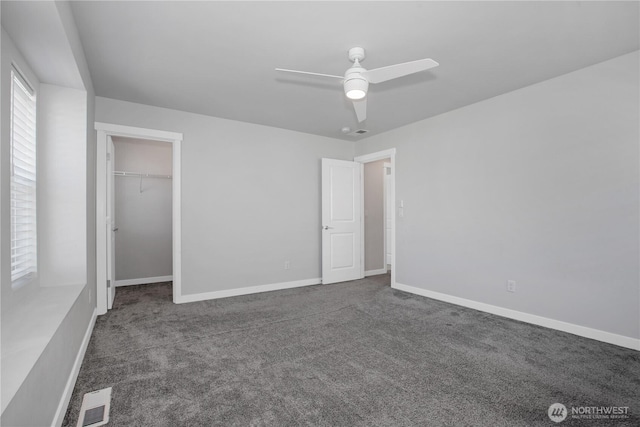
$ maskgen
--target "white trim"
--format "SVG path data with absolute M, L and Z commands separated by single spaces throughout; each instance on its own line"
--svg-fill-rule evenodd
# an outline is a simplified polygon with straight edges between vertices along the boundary
M 182 141 L 183 137 L 182 133 L 171 132 L 167 131 L 134 127 L 100 122 L 95 122 L 95 130 L 104 132 L 109 135 L 142 139 L 151 139 L 172 142 L 177 140 Z
M 165 282 L 173 281 L 173 275 L 169 275 L 167 276 L 159 276 L 153 277 L 132 279 L 118 280 L 115 281 L 115 285 L 116 287 L 146 284 Z
M 97 314 L 101 315 L 106 313 L 108 304 L 106 287 L 107 279 L 107 239 L 109 236 L 107 232 L 107 209 L 106 205 L 107 185 L 107 133 L 98 131 L 97 136 L 96 186 L 96 284 L 97 288 L 96 299 Z M 105 288 L 103 293 L 101 287 L 102 282 Z
M 79 349 L 73 366 L 64 390 L 53 420 L 51 426 L 54 427 L 59 427 L 62 425 L 79 373 L 95 324 L 97 316 L 97 309 L 94 309 L 90 321 Z
M 181 285 L 181 143 L 184 136 L 180 133 L 97 122 L 93 125 L 97 131 L 96 199 L 96 255 L 97 267 L 96 271 L 97 287 L 97 313 L 101 315 L 107 313 L 106 288 L 106 239 L 108 235 L 105 231 L 108 226 L 106 222 L 106 146 L 107 136 L 115 136 L 162 141 L 172 143 L 172 237 L 173 245 L 172 249 L 173 285 L 173 300 L 176 304 L 180 298 L 182 290 Z M 105 289 L 104 296 L 102 290 L 103 285 Z
M 392 240 L 391 245 L 392 251 L 391 256 L 392 260 L 391 264 L 392 268 L 391 273 L 391 285 L 395 285 L 396 281 L 398 266 L 397 268 L 396 241 L 396 232 L 397 228 L 396 207 L 396 165 L 395 148 L 394 153 L 391 159 L 390 187 L 388 195 L 392 198 L 391 211 L 391 220 L 392 224 L 391 237 Z
M 315 285 L 321 284 L 321 278 L 310 279 L 262 285 L 246 287 L 224 290 L 186 295 L 181 295 L 176 302 L 174 296 L 174 302 L 179 303 L 184 303 L 216 299 L 266 292 Z
M 636 350 L 640 350 L 640 339 L 633 338 L 574 324 L 531 314 L 462 298 L 407 285 L 396 283 L 392 288 L 407 292 L 461 306 L 520 321 L 557 330 L 592 339 Z
M 389 266 L 391 263 L 391 258 L 388 254 L 388 246 L 389 242 L 387 242 L 387 216 L 391 214 L 388 208 L 388 201 L 390 198 L 390 193 L 389 195 L 391 185 L 388 183 L 392 179 L 387 179 L 387 170 L 388 168 L 390 177 L 392 168 L 390 162 L 383 162 L 383 181 L 384 209 L 383 219 L 384 223 L 383 241 L 384 249 L 384 259 L 385 273 L 389 270 Z M 392 225 L 391 229 L 393 230 L 394 226 Z
M 387 269 L 386 268 L 382 268 L 384 269 L 370 270 L 364 272 L 365 277 L 376 275 L 386 274 L 387 273 Z M 385 253 L 385 257 L 386 259 L 386 255 Z
M 364 196 L 365 192 L 364 183 L 365 182 L 364 175 L 364 163 L 360 163 L 360 201 L 359 199 L 360 207 L 360 241 L 361 245 L 360 256 L 360 278 L 366 277 L 365 266 L 365 221 Z
M 354 161 L 362 163 L 366 163 L 389 158 L 391 167 L 390 182 L 390 186 L 387 196 L 392 198 L 392 208 L 390 213 L 392 222 L 391 237 L 392 260 L 391 279 L 391 286 L 395 286 L 397 274 L 396 251 L 396 230 L 397 226 L 396 219 L 396 182 L 395 178 L 396 170 L 396 148 L 392 148 L 386 150 L 355 157 Z M 363 230 L 361 240 L 361 253 L 364 260 L 364 232 Z M 361 205 L 361 211 L 364 212 L 364 199 L 362 196 Z M 362 189 L 361 193 L 364 194 L 364 180 L 361 181 Z M 364 268 L 364 261 L 363 262 L 363 270 Z M 386 254 L 386 246 L 385 251 Z M 386 263 L 386 255 L 385 260 Z
M 181 262 L 182 258 L 181 245 L 181 159 L 181 146 L 182 138 L 173 141 L 172 160 L 172 234 L 172 262 L 173 284 L 172 290 L 173 296 L 173 302 L 177 304 L 177 299 L 182 295 L 181 278 Z
M 388 158 L 393 158 L 396 154 L 396 149 L 394 148 L 381 151 L 364 155 L 358 156 L 354 158 L 354 161 L 362 163 L 367 163 Z

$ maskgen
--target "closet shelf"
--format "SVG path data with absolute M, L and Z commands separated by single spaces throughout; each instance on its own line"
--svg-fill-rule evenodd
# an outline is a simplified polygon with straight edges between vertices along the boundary
M 112 173 L 116 176 L 133 177 L 148 178 L 171 179 L 172 179 L 172 175 L 151 174 L 145 173 L 135 172 L 115 171 Z

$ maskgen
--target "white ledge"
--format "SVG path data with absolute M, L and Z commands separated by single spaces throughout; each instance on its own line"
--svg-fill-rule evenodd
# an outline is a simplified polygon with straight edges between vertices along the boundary
M 2 313 L 1 362 L 1 375 L 2 379 L 1 392 L 2 411 L 3 413 L 23 383 L 78 298 L 85 285 L 68 285 L 70 286 L 41 287 L 31 296 L 17 306 Z

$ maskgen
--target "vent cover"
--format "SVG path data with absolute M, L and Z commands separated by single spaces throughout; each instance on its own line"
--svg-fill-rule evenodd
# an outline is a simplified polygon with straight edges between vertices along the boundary
M 112 387 L 88 393 L 84 395 L 80 411 L 77 427 L 95 427 L 107 424 L 109 420 L 109 415 L 111 394 Z
M 361 136 L 369 132 L 368 130 L 364 129 L 358 129 L 348 134 L 349 136 L 353 136 L 356 137 Z

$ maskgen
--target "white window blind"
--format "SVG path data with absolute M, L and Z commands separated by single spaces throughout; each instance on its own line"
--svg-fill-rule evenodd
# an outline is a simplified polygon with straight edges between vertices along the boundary
M 16 70 L 11 71 L 11 107 L 10 140 L 11 153 L 10 157 L 11 177 L 10 185 L 11 213 L 11 271 L 12 287 L 17 287 L 35 277 L 37 272 L 36 200 L 36 100 L 34 91 Z

